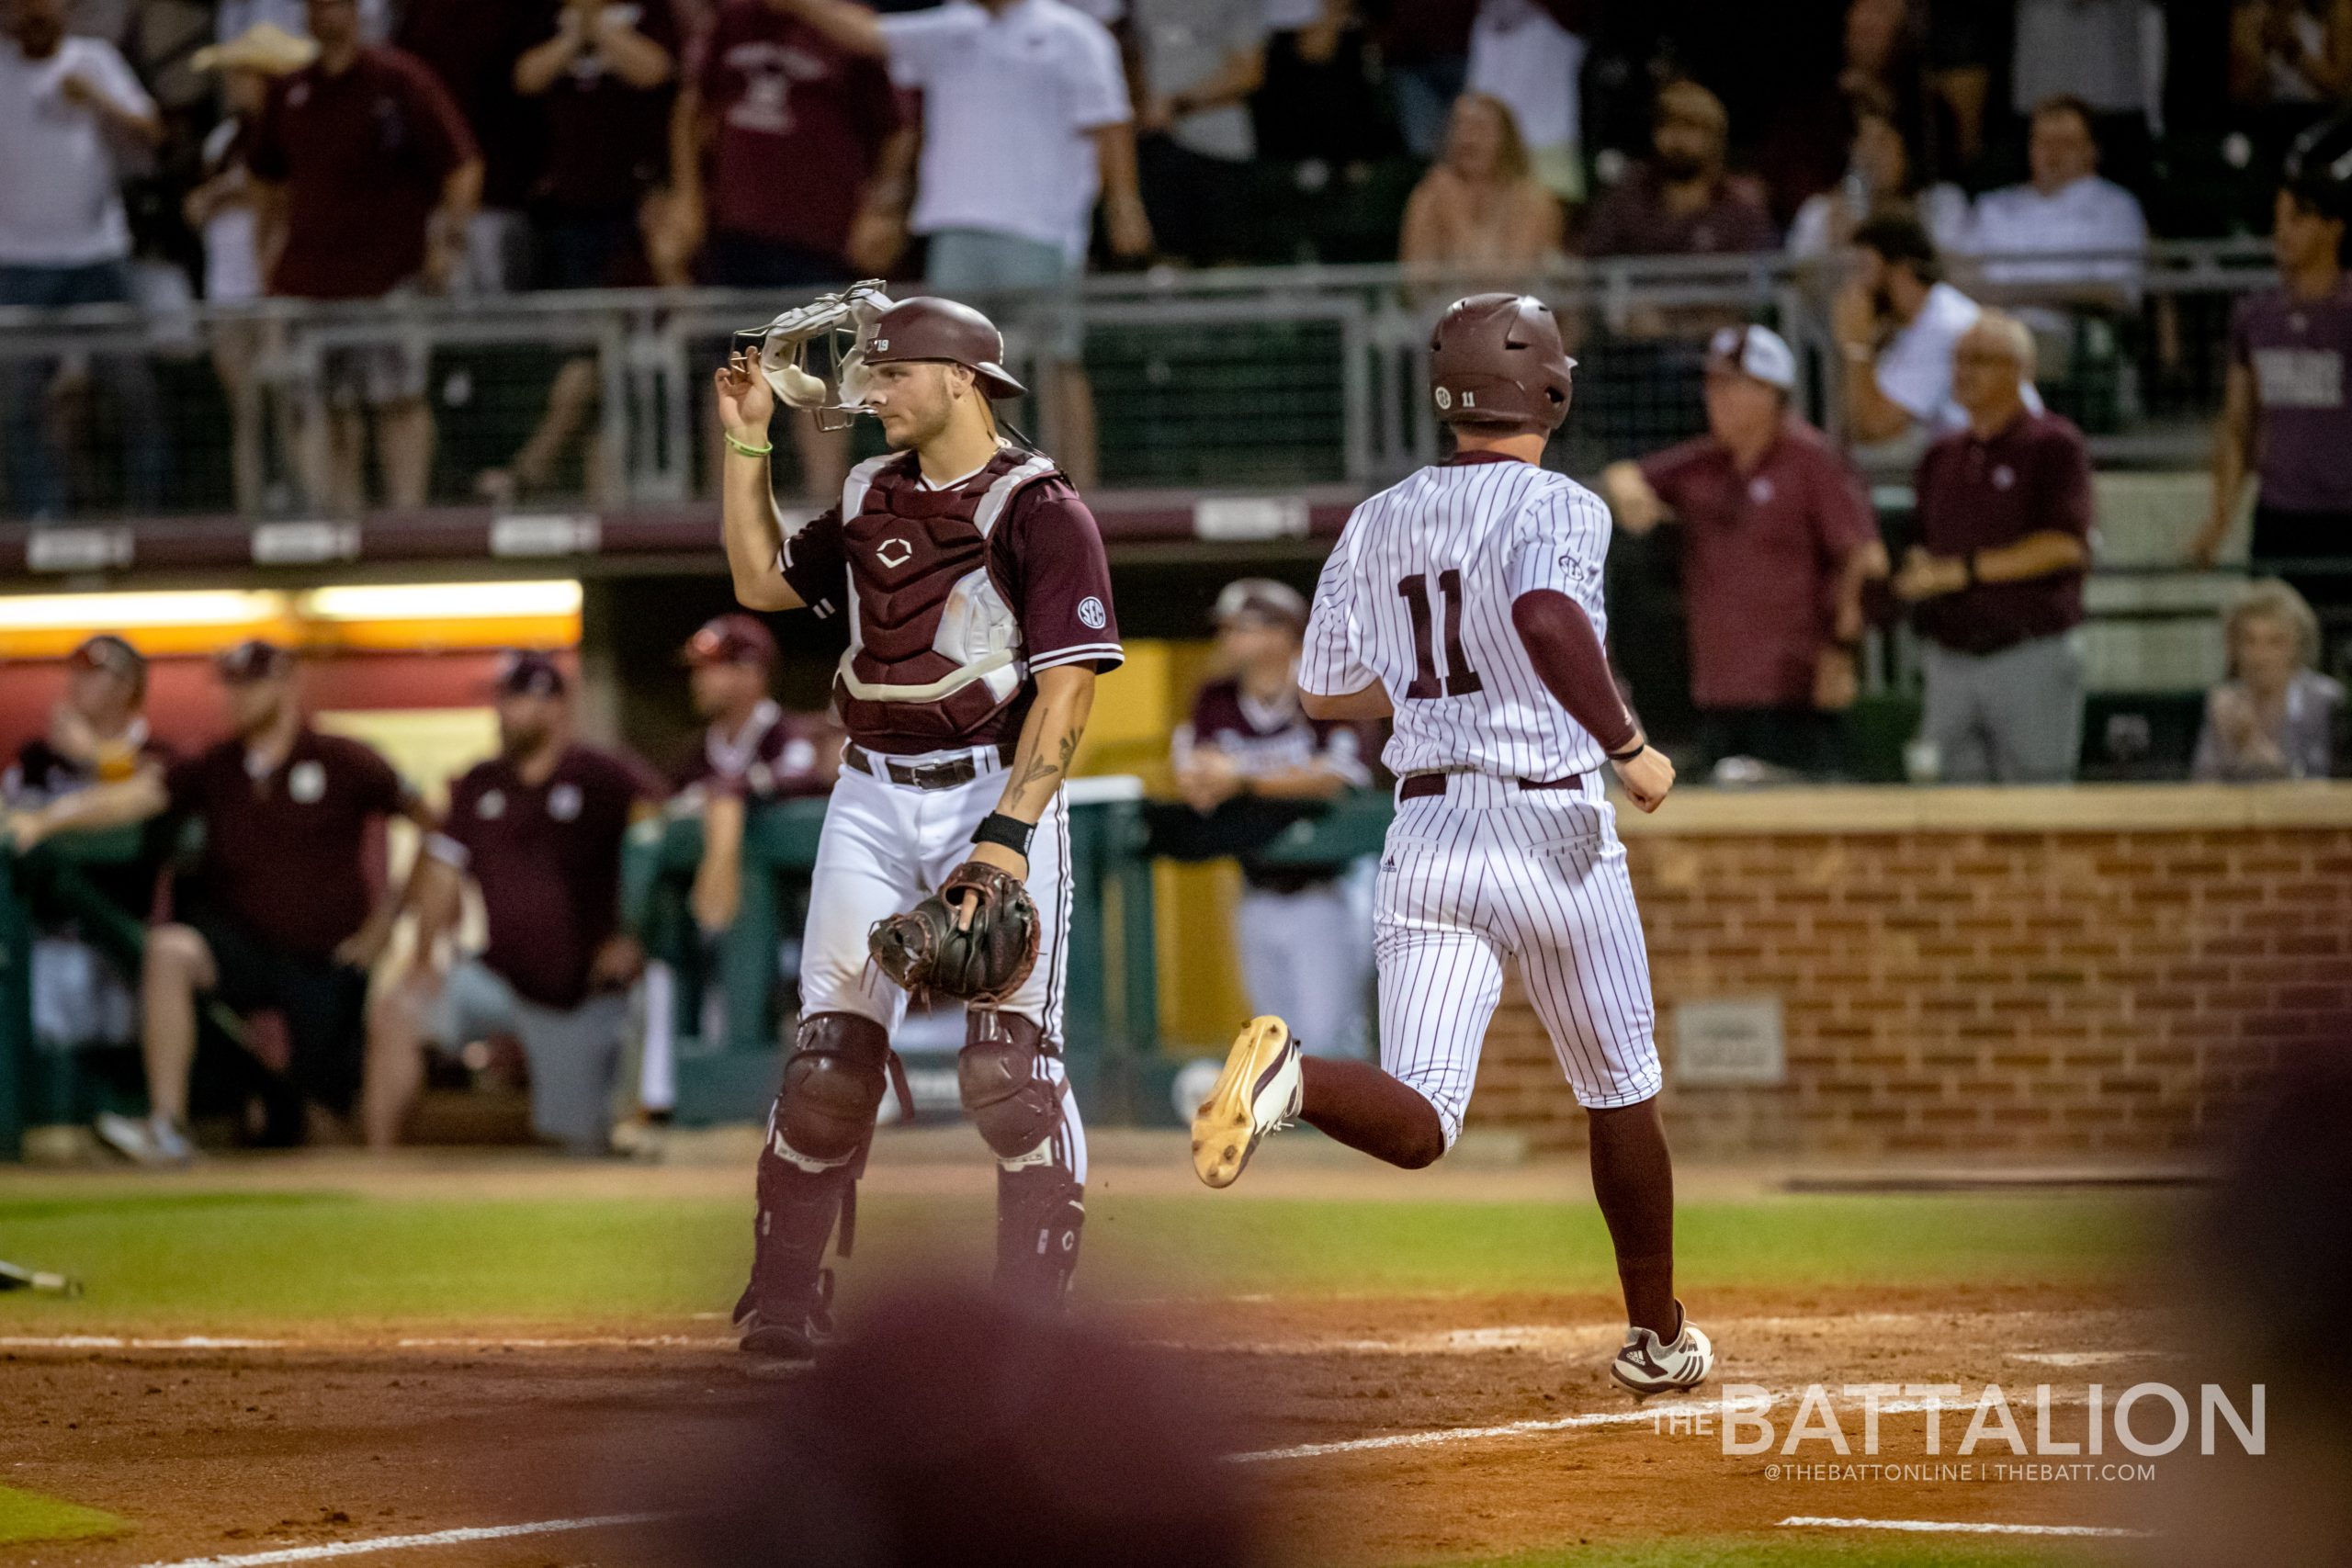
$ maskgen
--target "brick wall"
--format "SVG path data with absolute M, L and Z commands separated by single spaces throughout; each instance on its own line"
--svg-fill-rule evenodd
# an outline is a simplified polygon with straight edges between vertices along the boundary
M 1652 956 L 1671 1133 L 1690 1151 L 1927 1156 L 1941 1161 L 1989 1151 L 2020 1159 L 2159 1156 L 2191 1149 L 2284 1044 L 2325 1037 L 2352 1012 L 2352 785 L 2230 790 L 2180 787 L 2050 791 L 1831 791 L 1742 797 L 1677 796 L 1658 819 L 1623 823 Z M 1519 1129 L 1543 1148 L 1581 1145 L 1585 1132 L 1539 1023 L 1514 987 L 1490 1032 L 1472 1124 Z M 1787 1082 L 1768 1088 L 1677 1086 L 1675 1003 L 1770 996 L 1781 1002 Z

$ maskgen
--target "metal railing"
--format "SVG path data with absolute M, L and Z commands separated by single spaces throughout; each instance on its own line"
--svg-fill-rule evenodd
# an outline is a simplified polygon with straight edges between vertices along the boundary
M 436 437 L 423 502 L 615 507 L 693 501 L 709 492 L 708 376 L 733 329 L 763 321 L 786 301 L 765 293 L 648 289 L 322 305 L 283 300 L 153 315 L 122 305 L 0 313 L 0 426 L 19 433 L 0 454 L 0 516 L 28 513 L 27 430 L 58 457 L 69 482 L 58 521 L 146 513 L 155 433 L 123 426 L 160 408 L 164 512 L 313 518 L 347 511 L 319 456 L 324 435 L 368 442 L 367 508 L 383 508 L 393 462 L 383 421 L 357 417 L 419 382 Z M 1835 428 L 1841 363 L 1826 329 L 1836 268 L 1765 254 L 1561 262 L 1524 276 L 1440 276 L 1381 265 L 1104 275 L 1064 292 L 976 298 L 1004 326 L 1016 369 L 1040 392 L 1018 414 L 1051 451 L 1075 439 L 1061 345 L 1076 340 L 1092 395 L 1102 484 L 1254 489 L 1381 482 L 1437 454 L 1438 433 L 1423 390 L 1428 328 L 1444 301 L 1472 288 L 1526 288 L 1551 301 L 1576 342 L 1579 402 L 1557 457 L 1573 472 L 1658 446 L 1699 429 L 1702 344 L 1715 325 L 1751 319 L 1779 325 L 1801 348 L 1800 405 Z M 2053 405 L 2077 416 L 2107 461 L 2194 464 L 2221 394 L 2230 310 L 2274 276 L 2265 246 L 2235 242 L 2161 244 L 2132 257 L 2031 258 L 2131 280 L 2087 307 L 2064 285 L 1990 281 L 2017 259 L 1955 260 L 1953 280 L 1985 299 L 2043 308 L 2065 350 L 2042 378 Z

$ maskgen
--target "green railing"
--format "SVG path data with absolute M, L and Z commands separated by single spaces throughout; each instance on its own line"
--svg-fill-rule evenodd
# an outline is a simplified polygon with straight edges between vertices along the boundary
M 741 907 L 731 926 L 707 946 L 686 910 L 686 896 L 703 851 L 700 823 L 690 817 L 650 824 L 632 836 L 625 864 L 625 898 L 650 953 L 676 968 L 677 1117 L 688 1125 L 754 1119 L 764 1114 L 780 1070 L 775 953 L 797 911 L 792 890 L 813 867 L 826 802 L 814 799 L 782 803 L 752 811 L 745 825 Z M 1078 780 L 1070 788 L 1072 911 L 1065 1026 L 1072 1079 L 1087 1115 L 1109 1122 L 1130 1120 L 1165 1100 L 1165 1075 L 1158 1065 L 1157 981 L 1149 864 L 1142 856 L 1141 791 L 1132 779 Z M 705 1036 L 703 994 L 713 984 L 724 997 L 720 1037 Z

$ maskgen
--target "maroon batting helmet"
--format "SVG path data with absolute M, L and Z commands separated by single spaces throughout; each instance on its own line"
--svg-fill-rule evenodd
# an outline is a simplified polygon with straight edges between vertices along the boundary
M 1574 361 L 1566 352 L 1555 318 L 1549 308 L 1532 296 L 1486 292 L 1455 301 L 1438 321 L 1429 344 L 1431 394 L 1441 421 L 1453 425 L 1480 427 L 1499 432 L 1549 433 L 1564 423 L 1570 406 Z
M 1003 344 L 1001 333 L 984 314 L 970 307 L 941 297 L 914 297 L 899 301 L 875 320 L 869 339 L 864 344 L 864 362 L 869 366 L 898 362 L 943 361 L 961 365 L 974 371 L 978 389 L 990 400 L 1023 396 L 1026 389 L 1002 367 Z

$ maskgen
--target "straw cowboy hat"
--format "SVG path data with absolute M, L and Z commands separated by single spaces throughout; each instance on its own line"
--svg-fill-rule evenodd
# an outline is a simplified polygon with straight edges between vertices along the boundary
M 200 49 L 192 56 L 191 64 L 198 72 L 245 69 L 274 76 L 288 74 L 308 66 L 319 52 L 315 41 L 297 36 L 269 22 L 256 23 L 232 40 Z

